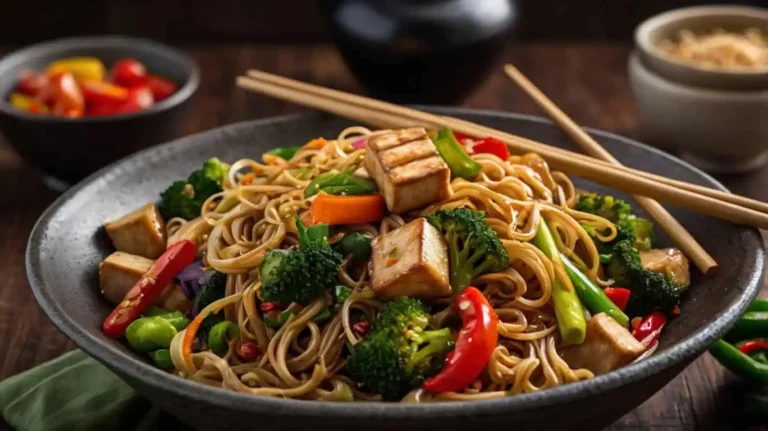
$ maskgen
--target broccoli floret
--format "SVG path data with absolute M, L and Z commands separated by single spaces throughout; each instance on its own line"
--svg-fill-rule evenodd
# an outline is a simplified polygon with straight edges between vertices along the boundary
M 637 249 L 634 248 L 628 239 L 615 244 L 613 257 L 607 267 L 607 274 L 615 281 L 616 285 L 630 289 L 631 293 L 626 312 L 631 316 L 644 316 L 653 311 L 671 312 L 675 306 L 679 305 L 681 299 L 686 290 L 686 286 L 675 283 L 671 278 L 661 273 L 650 271 L 644 268 Z
M 587 193 L 579 196 L 575 209 L 582 212 L 598 215 L 614 223 L 617 228 L 617 234 L 613 241 L 606 244 L 598 243 L 598 250 L 602 253 L 607 253 L 617 243 L 626 239 L 632 240 L 635 247 L 641 250 L 651 249 L 654 239 L 653 225 L 649 220 L 632 215 L 632 206 L 628 203 L 609 195 L 599 195 L 595 193 Z M 594 237 L 594 229 L 587 229 L 588 233 Z
M 443 365 L 445 356 L 453 347 L 454 342 L 449 328 L 434 330 L 425 330 L 429 322 L 429 315 L 421 302 L 415 299 L 402 297 L 388 303 L 364 339 L 353 347 L 346 368 L 351 378 L 367 390 L 375 391 L 388 400 L 396 400 L 401 398 L 410 390 L 421 385 L 423 381 L 439 372 Z
M 260 268 L 260 274 L 262 283 L 261 294 L 264 301 L 286 304 L 293 302 L 306 304 L 337 284 L 338 270 L 344 259 L 342 255 L 333 250 L 327 242 L 327 225 L 315 226 L 309 229 L 305 229 L 301 221 L 297 219 L 297 228 L 300 240 L 300 248 L 296 250 L 289 250 L 273 249 L 266 253 Z M 324 230 L 324 235 L 318 234 Z
M 189 220 L 200 216 L 203 203 L 210 196 L 222 190 L 222 185 L 230 166 L 216 158 L 212 158 L 205 162 L 202 168 L 193 172 L 186 180 L 176 181 L 161 194 L 161 201 L 159 205 L 159 209 L 163 217 L 168 220 L 174 217 L 179 217 Z
M 488 272 L 501 271 L 509 267 L 509 255 L 496 234 L 485 222 L 485 213 L 462 208 L 447 210 L 440 210 L 427 217 L 427 221 L 441 232 L 447 241 L 450 261 L 451 281 L 452 290 L 457 293 L 469 286 L 472 280 L 481 275 Z
M 202 311 L 208 305 L 224 297 L 226 288 L 227 274 L 222 273 L 214 270 L 206 282 L 202 286 L 199 294 L 195 299 L 194 311 L 198 312 Z M 217 314 L 209 314 L 203 321 L 198 331 L 199 336 L 203 342 L 207 342 L 208 333 L 212 327 L 224 320 L 221 312 Z

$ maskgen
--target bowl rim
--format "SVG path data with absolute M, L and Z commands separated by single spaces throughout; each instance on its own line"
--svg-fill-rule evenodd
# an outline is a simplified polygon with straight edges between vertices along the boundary
M 301 113 L 235 123 L 178 139 L 165 144 L 143 150 L 100 169 L 64 193 L 44 211 L 36 223 L 29 238 L 25 257 L 27 277 L 37 302 L 54 324 L 79 347 L 109 368 L 151 389 L 155 393 L 172 392 L 175 396 L 211 407 L 267 414 L 274 416 L 299 416 L 310 419 L 332 416 L 341 420 L 369 419 L 376 418 L 393 420 L 414 419 L 426 419 L 437 416 L 447 417 L 492 415 L 501 411 L 510 412 L 536 409 L 578 400 L 639 381 L 662 372 L 695 357 L 733 326 L 759 292 L 765 272 L 765 249 L 759 233 L 756 229 L 749 229 L 756 243 L 756 269 L 745 282 L 745 292 L 735 300 L 717 317 L 700 331 L 690 335 L 661 353 L 616 371 L 587 380 L 572 383 L 543 391 L 474 402 L 456 401 L 420 404 L 385 403 L 377 402 L 335 403 L 258 396 L 207 386 L 166 373 L 131 355 L 103 346 L 103 342 L 68 318 L 59 305 L 49 295 L 49 289 L 45 287 L 40 267 L 44 264 L 36 246 L 45 236 L 45 227 L 64 204 L 81 190 L 96 183 L 121 165 L 128 166 L 153 155 L 177 151 L 192 145 L 203 136 L 220 133 L 224 130 L 232 133 L 266 124 L 295 121 L 306 117 L 311 118 L 318 113 Z M 550 121 L 540 117 L 487 110 L 430 106 L 417 107 L 446 115 L 479 114 L 491 119 L 515 119 L 555 125 Z M 612 138 L 632 147 L 640 148 L 677 163 L 697 173 L 723 191 L 728 190 L 707 174 L 687 163 L 660 150 L 610 132 L 586 128 L 590 134 Z
M 710 16 L 734 16 L 764 19 L 768 27 L 768 9 L 754 6 L 734 5 L 700 5 L 674 9 L 651 16 L 636 26 L 634 32 L 634 41 L 637 48 L 644 54 L 649 56 L 658 61 L 677 67 L 685 69 L 687 73 L 696 73 L 735 79 L 741 78 L 746 79 L 768 75 L 768 66 L 763 66 L 757 69 L 739 69 L 719 68 L 711 66 L 696 66 L 662 54 L 650 39 L 651 34 L 660 26 L 683 19 Z
M 29 121 L 72 124 L 89 123 L 100 123 L 131 119 L 143 117 L 169 110 L 180 105 L 190 98 L 199 87 L 201 74 L 199 64 L 187 53 L 170 45 L 146 38 L 141 38 L 122 35 L 91 35 L 55 39 L 26 46 L 11 52 L 0 58 L 0 66 L 10 63 L 23 63 L 28 55 L 33 54 L 38 51 L 54 51 L 75 48 L 84 48 L 102 45 L 112 46 L 127 45 L 139 45 L 144 49 L 160 52 L 165 56 L 170 56 L 175 58 L 189 74 L 183 85 L 171 96 L 141 111 L 123 114 L 117 114 L 76 118 L 71 118 L 49 115 L 34 114 L 17 109 L 10 105 L 5 94 L 1 95 L 0 104 L 0 112 L 7 115 L 20 118 Z
M 652 70 L 642 60 L 640 51 L 635 49 L 628 55 L 628 65 L 630 69 L 635 68 L 636 72 L 642 74 L 646 78 L 670 92 L 681 93 L 688 97 L 699 99 L 706 102 L 712 102 L 713 100 L 730 103 L 737 102 L 765 103 L 768 99 L 768 89 L 747 91 L 739 90 L 727 90 L 707 88 L 684 84 L 679 82 L 668 79 Z

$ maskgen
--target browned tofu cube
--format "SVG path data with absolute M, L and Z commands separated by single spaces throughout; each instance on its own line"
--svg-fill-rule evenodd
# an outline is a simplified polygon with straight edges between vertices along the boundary
M 157 208 L 152 204 L 148 204 L 115 221 L 105 224 L 105 230 L 111 239 L 116 250 L 153 259 L 157 258 L 166 250 L 165 224 Z
M 419 218 L 374 240 L 372 256 L 372 287 L 378 297 L 388 299 L 404 296 L 415 297 L 427 299 L 447 296 L 451 294 L 447 245 L 439 231 L 428 223 L 425 218 Z
M 424 128 L 410 128 L 370 136 L 366 144 L 365 167 L 371 177 L 375 179 L 385 199 L 389 212 L 401 213 L 447 199 L 451 195 L 450 182 L 450 171 L 447 165 L 439 155 L 436 148 L 427 136 Z
M 587 325 L 586 337 L 583 343 L 569 347 L 564 351 L 562 356 L 571 368 L 585 368 L 597 375 L 606 373 L 624 366 L 636 359 L 645 351 L 645 347 L 633 337 L 629 331 L 605 313 L 600 313 L 593 316 Z
M 123 300 L 128 292 L 149 269 L 154 261 L 146 258 L 117 251 L 113 253 L 99 264 L 99 271 L 100 287 L 103 294 L 109 302 L 116 304 Z M 179 287 L 172 283 L 163 290 L 154 301 L 155 305 L 171 311 L 179 310 L 185 312 L 190 308 L 191 304 Z

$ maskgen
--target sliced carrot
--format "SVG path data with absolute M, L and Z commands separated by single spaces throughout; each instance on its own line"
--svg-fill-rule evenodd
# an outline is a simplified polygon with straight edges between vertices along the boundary
M 382 220 L 385 213 L 385 203 L 382 195 L 339 196 L 320 193 L 312 202 L 310 210 L 312 218 L 314 223 L 325 223 L 334 225 L 343 224 L 362 224 Z
M 192 346 L 200 326 L 207 316 L 208 315 L 201 312 L 195 317 L 185 330 L 184 337 L 182 341 L 182 356 L 185 363 L 189 368 L 194 368 L 192 357 Z
M 324 147 L 327 141 L 325 139 L 321 138 L 317 138 L 308 142 L 305 146 L 306 148 L 313 149 L 320 149 Z

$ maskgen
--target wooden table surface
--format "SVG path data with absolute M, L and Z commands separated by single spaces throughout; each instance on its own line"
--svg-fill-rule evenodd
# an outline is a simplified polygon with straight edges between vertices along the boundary
M 7 143 L 0 141 L 0 226 L 4 227 L 0 240 L 0 380 L 30 368 L 73 348 L 73 344 L 54 327 L 36 304 L 26 279 L 24 257 L 27 238 L 38 216 L 58 196 L 44 185 L 39 174 L 17 156 Z M 202 80 L 195 108 L 186 126 L 188 134 L 234 122 L 298 111 L 300 108 L 239 90 L 233 85 L 234 77 L 250 66 L 345 90 L 360 91 L 335 50 L 328 46 L 188 46 L 188 51 L 201 63 Z M 627 81 L 626 62 L 630 47 L 623 45 L 599 44 L 533 44 L 511 47 L 506 54 L 506 60 L 514 63 L 579 123 L 641 139 L 640 124 Z M 653 397 L 613 425 L 612 430 L 641 429 L 725 429 L 733 427 L 736 417 L 732 394 L 739 389 L 734 377 L 721 367 L 706 353 Z M 540 114 L 534 105 L 498 71 L 464 105 L 469 107 Z M 768 200 L 768 167 L 749 175 L 717 178 L 733 191 L 764 201 Z

